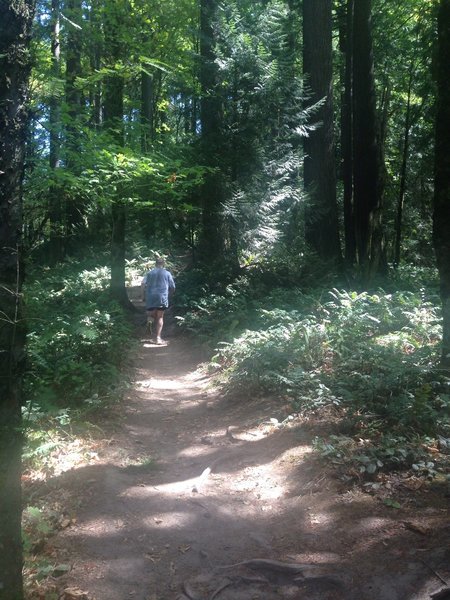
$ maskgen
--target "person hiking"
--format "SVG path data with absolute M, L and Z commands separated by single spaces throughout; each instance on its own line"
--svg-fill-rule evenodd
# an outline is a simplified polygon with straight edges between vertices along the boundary
M 172 274 L 164 268 L 165 264 L 164 259 L 157 258 L 155 264 L 155 268 L 151 270 L 144 276 L 141 284 L 142 294 L 142 298 L 145 303 L 147 314 L 147 322 L 151 331 L 151 326 L 153 323 L 153 331 L 155 343 L 159 345 L 166 343 L 161 337 L 164 321 L 164 311 L 169 307 L 169 298 L 175 290 L 175 283 Z

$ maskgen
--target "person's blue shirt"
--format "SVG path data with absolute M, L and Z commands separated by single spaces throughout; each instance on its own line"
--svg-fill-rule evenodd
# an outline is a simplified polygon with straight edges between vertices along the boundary
M 163 268 L 156 267 L 145 275 L 143 279 L 143 283 L 145 287 L 145 291 L 146 309 L 162 307 L 167 308 L 169 305 L 169 290 L 175 290 L 175 283 L 172 275 L 170 272 Z

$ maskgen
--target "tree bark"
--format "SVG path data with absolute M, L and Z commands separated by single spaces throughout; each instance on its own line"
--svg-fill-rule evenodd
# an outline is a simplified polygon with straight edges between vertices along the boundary
M 80 129 L 78 125 L 78 117 L 83 108 L 81 93 L 76 84 L 76 79 L 82 75 L 81 61 L 82 47 L 82 19 L 81 0 L 67 0 L 66 11 L 66 16 L 70 21 L 67 26 L 66 70 L 65 79 L 65 89 L 68 123 L 66 130 L 66 138 L 65 142 L 66 150 L 66 166 L 75 175 L 79 175 L 78 161 L 74 158 L 80 156 Z M 65 195 L 65 243 L 66 247 L 74 229 L 82 224 L 84 210 L 84 202 L 80 196 Z
M 53 181 L 49 189 L 49 217 L 50 229 L 49 252 L 49 260 L 50 264 L 54 264 L 61 260 L 63 256 L 63 243 L 62 232 L 63 228 L 61 190 L 60 186 Z M 50 100 L 49 109 L 49 125 L 50 129 L 49 140 L 49 165 L 51 170 L 55 174 L 60 165 L 61 123 L 61 110 L 59 97 L 53 95 Z M 50 33 L 51 43 L 52 75 L 55 80 L 59 79 L 61 75 L 61 51 L 60 28 L 60 4 L 59 0 L 52 0 L 51 5 Z
M 70 21 L 67 26 L 68 30 L 67 35 L 66 64 L 66 99 L 68 116 L 72 119 L 76 119 L 82 106 L 80 90 L 76 87 L 76 79 L 81 76 L 82 72 L 81 62 L 82 48 L 82 19 L 81 0 L 67 0 L 66 15 Z
M 110 291 L 113 298 L 126 308 L 131 308 L 131 304 L 127 295 L 125 284 L 125 246 L 126 224 L 126 209 L 121 194 L 122 190 L 118 189 L 116 195 L 112 200 L 111 214 L 112 220 L 111 253 L 111 268 Z M 106 77 L 104 95 L 104 126 L 109 132 L 111 137 L 118 148 L 123 147 L 124 143 L 123 116 L 124 109 L 123 96 L 123 80 L 120 74 L 114 73 Z M 120 6 L 112 2 L 105 13 L 105 54 L 107 54 L 108 66 L 114 68 L 123 57 L 123 49 L 120 35 L 121 25 L 121 15 Z
M 21 303 L 21 286 L 23 277 L 21 243 L 22 213 L 21 196 L 27 116 L 26 111 L 27 82 L 29 73 L 29 45 L 34 6 L 33 2 L 24 0 L 13 3 L 7 0 L 0 0 L 0 129 L 1 133 L 0 148 L 0 309 L 2 316 L 0 323 L 0 600 L 23 600 L 21 520 L 22 505 L 21 490 L 21 466 L 22 432 L 21 414 L 22 394 L 21 385 L 24 366 L 24 330 Z
M 202 191 L 202 255 L 207 262 L 213 263 L 222 256 L 224 251 L 223 226 L 220 212 L 223 199 L 223 193 L 221 177 L 219 170 L 220 162 L 219 142 L 221 117 L 221 106 L 217 89 L 217 68 L 215 63 L 214 38 L 213 24 L 217 9 L 217 0 L 200 0 L 200 75 L 201 97 L 200 110 L 201 132 L 201 139 L 204 158 L 207 165 L 217 170 L 206 175 Z
M 305 188 L 309 196 L 308 207 L 305 214 L 305 232 L 307 244 L 323 259 L 339 262 L 341 254 L 340 249 L 336 193 L 335 156 L 334 149 L 332 83 L 332 0 L 303 0 L 303 71 L 312 94 L 307 101 L 307 107 L 325 98 L 325 100 L 315 117 L 320 123 L 318 129 L 310 133 L 304 142 L 305 157 L 304 162 L 304 178 Z
M 371 22 L 371 0 L 357 0 L 354 4 L 353 43 L 353 125 L 354 206 L 355 232 L 358 264 L 363 278 L 367 281 L 378 271 L 382 256 L 381 212 L 382 207 L 383 181 L 380 160 L 381 156 L 377 134 L 377 128 Z
M 141 74 L 141 151 L 146 154 L 149 150 L 154 136 L 154 120 L 153 111 L 154 95 L 153 76 L 147 73 L 143 72 Z
M 450 59 L 450 0 L 440 0 L 438 19 L 437 81 L 437 95 L 435 141 L 435 184 L 433 226 L 433 238 L 440 278 L 440 287 L 443 315 L 443 334 L 441 364 L 446 370 L 450 370 L 450 227 L 450 80 L 448 76 L 448 66 Z
M 92 0 L 90 4 L 89 18 L 91 29 L 95 33 L 91 40 L 89 57 L 91 72 L 99 71 L 101 67 L 101 42 L 99 38 L 99 32 L 103 30 L 100 16 L 101 10 L 99 0 Z M 103 120 L 102 105 L 102 89 L 101 82 L 96 82 L 90 92 L 89 99 L 91 110 L 90 121 L 93 127 L 98 127 L 101 125 Z
M 402 160 L 400 174 L 400 183 L 398 200 L 397 205 L 397 214 L 395 228 L 395 240 L 394 259 L 393 263 L 395 267 L 399 267 L 401 256 L 402 226 L 404 202 L 406 190 L 408 154 L 409 148 L 409 140 L 411 125 L 411 96 L 414 70 L 412 64 L 409 75 L 407 99 L 402 150 Z
M 342 156 L 341 175 L 343 186 L 343 202 L 345 245 L 345 261 L 348 266 L 354 265 L 356 260 L 356 245 L 354 219 L 353 192 L 353 117 L 352 113 L 353 81 L 352 71 L 353 67 L 353 20 L 354 0 L 347 0 L 342 7 L 340 17 L 340 48 L 344 58 L 342 71 L 341 118 L 341 152 Z

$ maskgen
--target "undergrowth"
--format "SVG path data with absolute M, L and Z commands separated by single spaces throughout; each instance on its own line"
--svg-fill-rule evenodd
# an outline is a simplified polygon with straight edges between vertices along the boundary
M 69 262 L 51 270 L 43 270 L 27 284 L 25 291 L 27 311 L 28 335 L 27 346 L 29 367 L 25 384 L 25 393 L 29 405 L 41 407 L 45 412 L 54 408 L 79 407 L 83 405 L 87 408 L 106 400 L 116 393 L 116 388 L 121 378 L 120 369 L 123 363 L 123 347 L 129 344 L 131 329 L 119 304 L 111 299 L 108 293 L 109 271 L 105 266 L 85 270 L 78 262 Z
M 71 260 L 51 269 L 30 267 L 32 274 L 28 278 L 24 291 L 28 329 L 27 346 L 28 363 L 24 384 L 25 403 L 23 409 L 25 440 L 23 456 L 23 475 L 25 508 L 23 515 L 23 532 L 26 590 L 33 589 L 49 575 L 62 574 L 67 567 L 56 557 L 45 557 L 41 551 L 47 541 L 57 530 L 68 526 L 71 518 L 63 512 L 70 503 L 61 490 L 54 496 L 47 494 L 41 497 L 37 483 L 61 476 L 66 471 L 96 461 L 96 442 L 106 434 L 99 424 L 105 411 L 111 412 L 112 405 L 120 399 L 127 384 L 126 370 L 128 351 L 133 345 L 132 326 L 122 307 L 109 296 L 109 271 L 107 267 Z M 128 276 L 130 282 L 137 265 L 135 260 L 130 266 Z
M 27 343 L 27 356 L 28 362 L 24 385 L 25 404 L 23 409 L 26 443 L 24 454 L 25 470 L 40 471 L 42 476 L 53 475 L 58 471 L 57 457 L 62 456 L 67 464 L 66 450 L 80 443 L 81 437 L 89 437 L 97 426 L 98 416 L 120 398 L 128 383 L 124 368 L 128 363 L 128 355 L 133 346 L 132 325 L 128 315 L 109 293 L 110 275 L 109 267 L 98 265 L 98 260 L 91 257 L 84 261 L 68 260 L 51 269 L 30 267 L 31 273 L 24 289 L 28 330 Z M 139 285 L 142 276 L 153 264 L 160 252 L 152 251 L 148 257 L 138 257 L 126 263 L 126 282 L 128 286 Z M 79 451 L 74 447 L 74 455 Z
M 450 380 L 436 368 L 439 356 L 441 329 L 439 299 L 432 287 L 413 290 L 410 277 L 408 291 L 388 292 L 382 289 L 372 293 L 334 289 L 327 292 L 316 290 L 306 294 L 299 290 L 275 289 L 270 292 L 258 293 L 243 279 L 226 287 L 221 294 L 209 294 L 199 299 L 194 308 L 181 319 L 182 326 L 195 332 L 201 339 L 214 336 L 216 350 L 209 367 L 226 393 L 247 395 L 270 394 L 278 396 L 283 403 L 290 401 L 294 413 L 304 417 L 329 407 L 340 414 L 350 437 L 318 441 L 317 448 L 324 456 L 355 463 L 362 474 L 370 475 L 379 470 L 411 468 L 431 474 L 439 467 L 422 452 L 423 444 L 444 449 L 450 437 Z M 349 439 L 366 441 L 349 444 Z M 341 445 L 352 450 L 343 453 Z

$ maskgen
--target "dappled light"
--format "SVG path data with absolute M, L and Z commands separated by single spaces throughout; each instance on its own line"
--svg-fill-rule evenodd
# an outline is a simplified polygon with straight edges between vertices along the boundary
M 444 600 L 450 597 L 450 192 L 450 0 L 263 0 L 95 0 L 0 1 L 0 600 Z
M 261 594 L 265 598 L 299 598 L 300 589 L 316 600 L 359 600 L 363 586 L 394 588 L 394 570 L 385 565 L 386 555 L 396 560 L 395 572 L 401 572 L 403 585 L 430 587 L 429 573 L 420 561 L 421 544 L 414 552 L 414 517 L 409 528 L 403 524 L 409 519 L 406 505 L 400 517 L 387 507 L 382 515 L 380 504 L 372 494 L 357 489 L 347 490 L 339 480 L 331 478 L 313 450 L 311 435 L 299 417 L 284 420 L 272 399 L 259 400 L 260 413 L 247 403 L 220 395 L 203 369 L 197 369 L 182 339 L 172 339 L 167 354 L 146 347 L 138 357 L 136 376 L 125 403 L 125 422 L 109 444 L 101 446 L 98 459 L 90 464 L 78 465 L 58 484 L 78 487 L 82 506 L 76 510 L 76 519 L 58 534 L 56 545 L 74 555 L 72 570 L 60 580 L 68 588 L 81 580 L 94 597 L 114 596 L 120 588 L 120 598 L 134 596 L 145 598 L 148 588 L 168 597 L 180 590 L 209 590 L 209 595 L 231 580 L 236 582 L 224 598 L 236 599 Z M 422 518 L 421 525 L 436 533 L 439 511 Z M 97 568 L 90 571 L 83 561 L 95 561 Z M 50 482 L 60 479 L 55 471 Z M 296 580 L 301 572 L 302 588 Z
M 433 511 L 419 513 L 404 488 L 424 479 L 398 476 L 397 480 L 382 472 L 380 455 L 371 455 L 372 433 L 363 430 L 356 439 L 335 430 L 343 400 L 332 386 L 361 358 L 359 373 L 348 384 L 361 392 L 353 402 L 370 402 L 370 386 L 384 386 L 372 378 L 376 368 L 386 373 L 384 363 L 371 364 L 372 377 L 364 380 L 368 353 L 399 351 L 401 363 L 425 341 L 435 344 L 433 318 L 412 322 L 418 312 L 405 312 L 394 295 L 345 294 L 334 291 L 333 299 L 302 319 L 284 313 L 282 341 L 269 326 L 260 338 L 250 331 L 219 349 L 211 363 L 201 363 L 202 349 L 176 334 L 171 318 L 167 318 L 168 345 L 163 347 L 140 340 L 135 356 L 133 378 L 109 423 L 100 419 L 89 440 L 55 438 L 54 458 L 62 451 L 60 465 L 50 463 L 42 480 L 48 487 L 45 496 L 48 508 L 33 508 L 26 516 L 26 531 L 35 536 L 38 528 L 56 528 L 55 547 L 70 560 L 71 569 L 58 576 L 58 586 L 70 590 L 82 580 L 90 598 L 147 598 L 149 589 L 164 598 L 187 590 L 190 598 L 204 599 L 223 587 L 223 600 L 239 600 L 250 595 L 267 599 L 360 600 L 368 586 L 389 598 L 399 576 L 403 589 L 435 589 L 435 582 L 421 559 L 426 551 L 441 570 L 445 556 L 444 508 L 438 497 L 423 494 L 419 503 L 433 498 Z M 399 444 L 386 438 L 383 461 L 402 459 L 405 443 L 400 437 Z M 293 372 L 295 360 L 314 371 L 314 376 L 304 377 L 305 370 Z M 56 519 L 63 498 L 66 504 L 72 496 L 74 506 Z M 339 361 L 329 359 L 335 344 L 339 344 Z M 421 395 L 434 398 L 433 387 L 424 387 Z M 271 360 L 270 372 L 259 368 L 268 356 Z M 332 325 L 318 323 L 323 311 Z M 269 324 L 274 315 L 267 311 L 262 318 Z M 346 323 L 345 334 L 333 321 Z M 274 395 L 274 389 L 283 394 L 283 402 Z M 71 413 L 62 413 L 56 418 L 69 419 Z M 355 345 L 353 329 L 362 339 Z M 370 309 L 374 319 L 364 317 Z
M 153 378 L 149 380 L 145 380 L 137 381 L 136 383 L 138 387 L 154 389 L 167 390 L 177 390 L 184 389 L 183 382 L 179 380 L 165 379 Z

